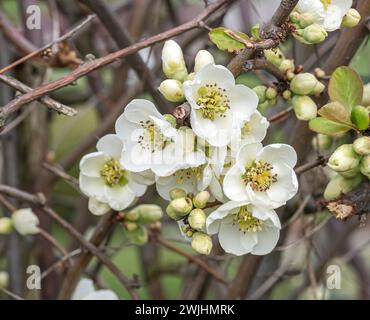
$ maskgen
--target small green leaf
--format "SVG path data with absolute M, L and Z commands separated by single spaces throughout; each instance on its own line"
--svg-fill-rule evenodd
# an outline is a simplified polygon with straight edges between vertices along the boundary
M 336 69 L 332 75 L 329 84 L 328 90 L 331 101 L 337 101 L 341 103 L 350 112 L 353 107 L 361 103 L 363 95 L 363 83 L 359 75 L 350 67 L 343 66 Z
M 254 38 L 258 40 L 260 40 L 260 26 L 261 25 L 258 24 L 254 25 L 251 29 L 251 34 L 253 37 Z
M 210 40 L 221 50 L 231 52 L 235 52 L 244 48 L 245 48 L 245 43 L 250 42 L 250 38 L 245 34 L 241 32 L 232 31 L 232 30 L 221 27 L 212 29 L 209 33 Z
M 325 134 L 330 136 L 334 136 L 339 134 L 344 133 L 352 129 L 350 126 L 344 124 L 340 124 L 322 117 L 318 117 L 320 118 L 316 118 L 309 121 L 309 128 L 313 131 L 317 132 L 318 133 Z
M 341 103 L 337 102 L 332 102 L 325 105 L 319 109 L 318 114 L 327 119 L 336 122 L 344 124 L 351 125 L 350 114 L 348 111 Z
M 369 126 L 369 113 L 367 109 L 367 108 L 364 107 L 359 105 L 359 106 L 354 107 L 351 114 L 351 119 L 352 121 L 359 130 L 366 130 Z

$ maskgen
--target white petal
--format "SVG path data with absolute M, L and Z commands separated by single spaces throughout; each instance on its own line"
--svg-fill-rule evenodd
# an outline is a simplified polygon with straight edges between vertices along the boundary
M 148 100 L 142 99 L 134 99 L 127 105 L 124 111 L 124 114 L 127 120 L 134 123 L 139 124 L 141 120 L 142 121 L 146 122 L 145 121 L 149 120 L 149 116 L 154 116 L 160 119 L 163 119 L 163 117 L 158 111 L 154 104 Z
M 230 108 L 232 112 L 238 119 L 243 120 L 249 119 L 256 110 L 258 105 L 258 96 L 254 91 L 247 87 L 243 85 L 236 85 L 227 93 L 230 101 Z
M 292 146 L 285 144 L 271 144 L 266 146 L 260 151 L 258 155 L 258 159 L 272 164 L 277 161 L 281 161 L 285 163 L 292 168 L 296 165 L 297 160 L 297 156 L 296 152 Z
M 174 138 L 177 134 L 177 130 L 174 128 L 172 126 L 169 122 L 163 119 L 152 116 L 150 116 L 150 118 L 153 122 L 160 130 L 163 135 L 168 138 Z
M 93 292 L 84 297 L 82 300 L 119 300 L 118 297 L 113 291 L 109 290 L 100 290 Z
M 127 141 L 125 150 L 122 152 L 121 161 L 121 165 L 127 170 L 134 172 L 141 172 L 150 169 L 152 161 L 152 152 L 148 149 L 144 149 L 138 144 Z
M 220 177 L 224 167 L 225 161 L 227 154 L 227 146 L 222 146 L 224 147 L 211 147 L 210 150 L 210 162 L 212 166 L 212 168 L 214 172 L 217 177 Z
M 101 216 L 109 212 L 111 209 L 108 204 L 105 203 L 97 200 L 97 199 L 90 197 L 88 203 L 88 208 L 91 213 L 97 216 Z
M 281 225 L 280 220 L 278 216 L 274 210 L 257 206 L 252 206 L 252 215 L 257 218 L 261 220 L 268 221 L 268 220 L 272 222 L 270 223 L 277 228 L 281 229 Z
M 123 143 L 122 141 L 117 135 L 113 134 L 109 134 L 104 136 L 98 141 L 97 146 L 96 145 L 98 151 L 103 152 L 107 155 L 115 159 L 120 159 L 123 148 Z
M 209 185 L 209 190 L 211 193 L 217 200 L 221 202 L 225 202 L 227 200 L 225 195 L 224 195 L 221 183 L 218 180 L 214 175 Z
M 244 168 L 250 164 L 251 162 L 255 160 L 257 155 L 262 149 L 263 148 L 261 143 L 255 143 L 251 144 L 247 144 L 242 147 L 239 151 L 237 155 L 236 163 L 239 167 L 240 168 Z
M 113 187 L 105 186 L 104 190 L 105 192 L 106 198 L 108 203 L 111 208 L 117 211 L 119 211 L 123 210 L 128 207 L 134 202 L 135 198 L 135 193 L 127 186 L 123 186 L 125 187 L 119 186 Z
M 71 300 L 81 300 L 86 296 L 91 293 L 95 291 L 93 283 L 93 281 L 89 279 L 81 279 L 77 285 L 73 294 L 72 295 Z
M 132 178 L 136 183 L 145 185 L 149 186 L 155 183 L 155 177 L 154 173 L 150 170 L 146 170 L 138 173 L 132 173 L 131 176 Z
M 207 139 L 216 135 L 217 133 L 217 129 L 214 123 L 210 120 L 202 117 L 201 112 L 193 109 L 191 110 L 190 119 L 191 125 L 193 130 L 196 135 L 202 138 Z
M 234 201 L 246 201 L 249 199 L 246 191 L 246 187 L 241 177 L 243 173 L 237 165 L 234 165 L 228 172 L 225 176 L 223 183 L 223 189 L 226 196 L 230 199 Z
M 109 159 L 103 152 L 96 152 L 85 155 L 81 160 L 79 166 L 81 174 L 94 178 L 100 178 L 100 172 L 104 165 Z
M 262 230 L 257 233 L 258 240 L 257 243 L 253 249 L 251 253 L 255 255 L 265 255 L 271 252 L 275 247 L 279 239 L 280 234 L 280 230 L 278 228 L 270 227 L 263 227 Z
M 185 81 L 183 84 L 183 92 L 186 99 L 189 104 L 191 105 L 192 109 L 199 109 L 200 107 L 196 102 L 199 88 L 202 86 L 200 81 L 199 80 L 197 81 Z
M 325 16 L 323 26 L 325 30 L 330 32 L 339 29 L 343 18 L 346 13 L 342 11 L 340 7 L 335 5 L 330 5 L 327 10 Z
M 100 178 L 94 178 L 86 176 L 82 174 L 80 174 L 79 179 L 79 186 L 82 192 L 89 197 L 93 197 L 100 201 L 104 202 L 105 198 L 104 191 L 105 185 L 104 181 Z
M 115 130 L 117 134 L 123 141 L 128 141 L 126 140 L 132 141 L 136 141 L 136 138 L 133 138 L 133 134 L 136 130 L 141 129 L 141 126 L 135 123 L 131 122 L 126 119 L 125 114 L 122 114 L 116 121 L 115 126 Z M 137 136 L 136 134 L 135 137 Z
M 221 65 L 217 65 L 209 64 L 203 68 L 196 74 L 195 81 L 199 81 L 203 85 L 216 83 L 220 87 L 224 89 L 228 89 L 235 85 L 235 80 L 233 74 L 225 67 Z

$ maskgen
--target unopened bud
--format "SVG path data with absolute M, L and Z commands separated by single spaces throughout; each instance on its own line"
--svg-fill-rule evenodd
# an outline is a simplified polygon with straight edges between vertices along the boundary
M 345 171 L 338 172 L 338 174 L 339 174 L 344 177 L 347 178 L 352 178 L 358 175 L 359 175 L 360 171 L 360 167 L 358 166 L 357 166 L 352 169 Z
M 354 141 L 353 146 L 355 152 L 360 155 L 366 155 L 370 154 L 370 137 L 368 136 L 364 136 L 359 138 Z
M 208 256 L 212 249 L 212 240 L 209 235 L 206 234 L 201 232 L 197 232 L 193 234 L 191 244 L 192 248 L 197 252 Z
M 6 289 L 4 288 L 8 287 L 9 283 L 9 276 L 8 272 L 4 271 L 0 271 L 0 288 L 2 289 Z
M 290 13 L 289 18 L 292 23 L 299 23 L 299 22 L 301 18 L 301 14 L 299 12 L 295 11 L 294 11 Z
M 361 19 L 361 15 L 360 14 L 356 9 L 352 8 L 346 13 L 346 14 L 343 18 L 341 25 L 341 28 L 351 28 L 356 27 L 359 23 Z
M 360 170 L 362 174 L 366 176 L 370 179 L 370 155 L 366 155 L 361 159 L 360 166 Z
M 301 28 L 303 29 L 313 24 L 314 22 L 314 17 L 311 13 L 307 12 L 303 13 L 302 13 L 300 17 L 299 22 L 298 22 Z
M 313 90 L 312 90 L 311 94 L 314 95 L 318 95 L 322 93 L 325 89 L 325 85 L 319 81 L 317 81 L 317 83 Z
M 352 144 L 344 144 L 339 147 L 336 150 L 330 157 L 328 162 L 328 166 L 333 170 L 337 172 L 345 172 L 355 168 L 359 165 L 360 160 L 360 156 L 354 151 L 353 146 Z
M 338 174 L 331 179 L 326 188 L 324 192 L 324 198 L 328 201 L 336 199 L 342 195 L 340 194 L 344 194 L 349 192 L 359 185 L 360 184 L 362 180 L 362 176 L 358 175 L 354 177 L 349 179 L 342 176 Z
M 196 208 L 191 211 L 188 217 L 188 222 L 191 227 L 192 228 L 196 230 L 200 230 L 205 226 L 207 217 L 205 213 L 202 209 Z
M 253 88 L 253 89 L 257 95 L 259 99 L 259 104 L 264 103 L 266 100 L 266 95 L 267 87 L 262 85 L 260 85 Z
M 215 64 L 215 61 L 213 56 L 209 51 L 205 50 L 200 50 L 197 54 L 195 58 L 194 72 L 196 73 L 201 69 L 206 66 L 210 64 Z
M 286 76 L 287 80 L 291 81 L 296 75 L 294 71 L 293 70 L 289 70 L 286 72 Z
M 4 218 L 0 218 L 0 235 L 3 235 L 10 234 L 12 231 L 13 230 L 12 223 L 11 219 L 7 217 L 2 217 Z
M 269 87 L 266 91 L 266 98 L 270 100 L 274 99 L 276 98 L 278 93 L 276 89 L 277 88 L 271 87 Z
M 283 71 L 281 72 L 285 73 L 289 70 L 293 71 L 295 69 L 295 65 L 293 60 L 289 59 L 284 59 L 281 63 L 279 67 L 280 71 Z
M 207 191 L 200 191 L 193 199 L 193 203 L 196 208 L 200 208 L 203 209 L 207 204 L 210 198 L 210 193 Z
M 30 235 L 39 233 L 39 229 L 38 227 L 39 223 L 39 219 L 38 218 L 29 207 L 24 209 L 20 209 L 13 212 L 12 217 L 11 217 L 14 228 L 22 235 Z
M 163 116 L 166 121 L 170 123 L 172 127 L 176 128 L 177 124 L 176 118 L 173 115 L 169 114 L 164 114 Z
M 301 96 L 297 95 L 293 97 L 292 102 L 294 110 L 296 117 L 300 120 L 307 121 L 313 119 L 317 117 L 317 106 L 316 104 L 310 97 L 306 96 Z
M 282 62 L 285 58 L 285 57 L 281 50 L 277 48 L 275 49 L 270 49 L 264 50 L 264 54 L 267 61 L 268 61 L 277 67 L 279 67 Z
M 322 134 L 318 134 L 313 138 L 312 143 L 313 148 L 317 151 L 324 151 L 328 150 L 332 147 L 333 143 L 333 139 L 330 136 Z
M 139 218 L 138 218 L 137 222 L 143 224 L 152 223 L 157 221 L 161 219 L 163 215 L 163 212 L 160 206 L 152 204 L 143 204 L 138 206 L 133 210 L 137 212 Z
M 162 57 L 163 71 L 167 78 L 176 80 L 183 81 L 188 77 L 188 73 L 183 55 L 182 49 L 176 42 L 172 40 L 166 41 L 162 51 Z
M 267 100 L 264 102 L 259 104 L 258 106 L 258 110 L 262 113 L 264 113 L 269 106 L 270 106 L 270 102 Z
M 354 125 L 360 130 L 366 130 L 369 126 L 370 121 L 369 120 L 369 109 L 363 106 L 359 105 L 352 108 L 351 116 L 351 120 Z
M 323 69 L 319 68 L 315 68 L 314 71 L 316 77 L 320 79 L 324 78 L 326 75 L 325 71 Z
M 290 100 L 292 96 L 292 92 L 289 90 L 285 90 L 282 95 L 285 100 Z
M 316 24 L 312 24 L 304 28 L 302 33 L 301 34 L 302 38 L 306 41 L 311 44 L 316 44 L 320 43 L 324 41 L 328 35 L 328 34 L 324 28 Z
M 127 239 L 132 243 L 138 245 L 143 245 L 147 243 L 148 241 L 148 233 L 145 227 L 139 225 L 133 230 L 129 230 L 126 228 L 124 229 L 124 233 Z
M 173 102 L 181 102 L 184 100 L 184 96 L 182 88 L 182 84 L 180 81 L 172 79 L 166 79 L 160 84 L 159 89 L 161 93 L 168 101 Z
M 111 209 L 109 205 L 103 202 L 101 202 L 91 197 L 88 202 L 88 208 L 91 213 L 97 216 L 100 216 L 105 214 L 109 212 Z
M 193 204 L 191 199 L 186 197 L 182 198 L 178 198 L 171 201 L 170 204 L 172 207 L 176 212 L 185 216 L 186 215 L 190 212 L 193 207 Z
M 366 106 L 370 106 L 370 83 L 369 83 L 365 85 L 364 84 L 363 92 L 363 96 L 362 105 Z
M 137 229 L 138 228 L 138 224 L 134 222 L 127 221 L 123 223 L 125 230 L 128 230 L 126 231 L 131 232 Z
M 171 200 L 173 200 L 179 198 L 183 198 L 187 196 L 187 192 L 184 190 L 179 188 L 175 188 L 171 190 L 170 191 L 170 196 Z
M 301 95 L 308 95 L 312 93 L 312 92 L 315 88 L 318 82 L 318 81 L 315 76 L 310 73 L 300 73 L 293 78 L 290 85 L 290 89 L 295 93 Z

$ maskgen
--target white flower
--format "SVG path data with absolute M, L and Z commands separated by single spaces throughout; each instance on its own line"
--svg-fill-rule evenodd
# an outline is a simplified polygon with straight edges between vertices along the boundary
M 140 197 L 145 193 L 147 186 L 142 184 L 138 175 L 128 171 L 125 167 L 120 164 L 120 160 L 122 152 L 124 146 L 122 141 L 117 135 L 109 134 L 99 140 L 96 147 L 98 151 L 85 155 L 80 162 L 80 173 L 79 180 L 80 188 L 85 195 L 107 204 L 113 209 L 118 211 L 126 208 L 132 204 L 136 197 Z
M 71 300 L 119 300 L 117 294 L 110 290 L 95 290 L 93 283 L 93 281 L 89 279 L 81 279 L 78 284 L 71 298 Z
M 297 6 L 299 13 L 309 13 L 313 15 L 315 23 L 323 27 L 327 31 L 334 31 L 340 28 L 341 23 L 343 18 L 351 7 L 352 5 L 352 0 L 300 0 Z
M 221 247 L 227 252 L 238 256 L 250 253 L 256 255 L 264 255 L 270 253 L 274 248 L 278 242 L 281 226 L 280 221 L 274 210 L 254 205 L 248 202 L 237 202 L 231 201 L 224 204 L 211 213 L 208 217 L 206 222 L 208 234 L 214 234 L 218 233 L 218 237 Z
M 184 81 L 188 75 L 188 73 L 182 51 L 181 47 L 173 40 L 166 41 L 162 51 L 162 63 L 163 71 L 168 78 L 177 80 Z
M 125 142 L 125 149 L 122 154 L 121 163 L 128 170 L 135 172 L 141 172 L 150 169 L 158 176 L 165 176 L 174 172 L 174 159 L 176 148 L 174 141 L 177 135 L 177 131 L 158 111 L 153 103 L 147 100 L 141 99 L 135 99 L 127 105 L 122 115 L 117 119 L 115 127 L 117 135 Z
M 229 170 L 224 179 L 223 184 L 224 192 L 227 197 L 234 201 L 249 201 L 267 207 L 276 208 L 284 204 L 295 195 L 298 189 L 298 182 L 293 168 L 296 164 L 297 158 L 296 152 L 291 146 L 283 144 L 273 144 L 263 147 L 261 143 L 245 144 L 237 154 L 235 165 Z
M 186 81 L 183 85 L 183 91 L 185 96 L 191 107 L 191 112 L 190 119 L 192 128 L 197 136 L 206 140 L 210 145 L 217 146 L 225 146 L 230 142 L 233 135 L 233 131 L 237 129 L 240 122 L 249 119 L 256 109 L 258 104 L 258 97 L 254 91 L 243 85 L 236 85 L 234 77 L 228 69 L 220 65 L 209 64 L 200 70 L 196 75 L 193 81 Z
M 40 231 L 38 226 L 39 224 L 39 220 L 38 218 L 29 207 L 24 209 L 20 209 L 13 212 L 12 216 L 11 216 L 14 228 L 22 235 L 29 235 L 38 234 Z

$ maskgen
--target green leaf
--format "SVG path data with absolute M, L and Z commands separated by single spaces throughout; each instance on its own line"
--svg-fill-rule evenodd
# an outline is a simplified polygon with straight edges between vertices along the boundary
M 344 124 L 340 124 L 322 117 L 318 117 L 309 121 L 309 128 L 313 131 L 323 134 L 331 136 L 334 136 L 339 134 L 344 133 L 352 129 L 350 126 Z
M 258 40 L 260 40 L 260 26 L 261 25 L 258 24 L 254 25 L 251 29 L 251 34 L 253 37 L 254 38 Z
M 359 130 L 366 130 L 369 126 L 369 114 L 368 109 L 362 106 L 357 106 L 353 108 L 351 115 L 351 119 L 352 121 Z
M 227 51 L 232 53 L 240 50 L 245 48 L 245 43 L 250 42 L 250 38 L 245 34 L 241 32 L 232 31 L 232 30 L 221 27 L 212 29 L 209 33 L 210 40 L 221 50 Z
M 363 95 L 363 83 L 359 75 L 350 67 L 343 66 L 336 69 L 332 75 L 329 84 L 328 90 L 331 101 L 337 101 L 341 103 L 350 112 L 355 105 L 361 104 L 362 99 Z
M 327 119 L 336 122 L 349 125 L 350 126 L 352 125 L 350 117 L 350 113 L 348 111 L 341 103 L 337 102 L 332 102 L 325 105 L 318 110 L 318 114 Z

